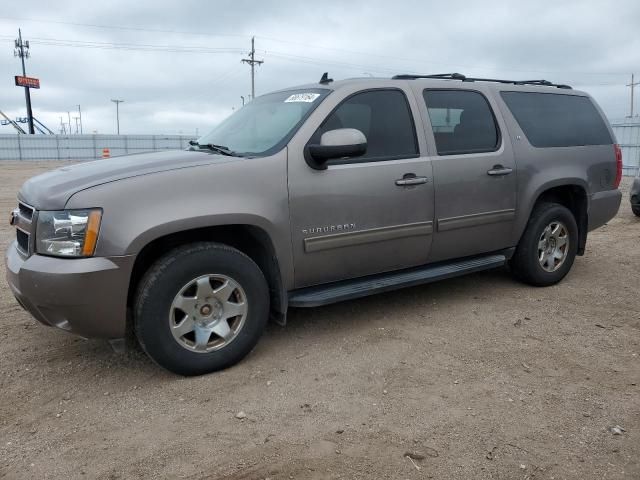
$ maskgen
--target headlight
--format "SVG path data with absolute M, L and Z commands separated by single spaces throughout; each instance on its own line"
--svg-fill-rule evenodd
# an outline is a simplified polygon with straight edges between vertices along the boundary
M 101 209 L 87 209 L 83 210 L 45 211 L 39 211 L 36 233 L 36 251 L 41 254 L 65 257 L 81 257 L 92 256 L 95 251 L 102 213 Z

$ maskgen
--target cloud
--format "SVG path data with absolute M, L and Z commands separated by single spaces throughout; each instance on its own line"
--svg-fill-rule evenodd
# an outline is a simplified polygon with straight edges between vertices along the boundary
M 18 59 L 12 57 L 12 40 L 21 26 L 24 38 L 31 41 L 31 58 L 27 60 L 27 73 L 41 78 L 42 90 L 33 91 L 34 114 L 55 131 L 77 104 L 82 104 L 85 131 L 115 132 L 115 107 L 109 99 L 121 97 L 121 131 L 129 133 L 169 133 L 206 131 L 240 105 L 250 94 L 250 68 L 240 60 L 246 57 L 252 35 L 256 36 L 257 57 L 266 62 L 255 69 L 257 94 L 317 80 L 327 69 L 335 79 L 367 75 L 384 76 L 405 72 L 433 73 L 459 71 L 468 75 L 504 78 L 545 78 L 591 92 L 611 119 L 627 115 L 630 73 L 640 65 L 640 44 L 635 24 L 640 15 L 640 3 L 631 0 L 615 2 L 595 1 L 484 2 L 476 1 L 351 1 L 326 0 L 322 2 L 225 0 L 165 2 L 114 0 L 102 3 L 71 1 L 54 3 L 42 0 L 32 0 L 26 10 L 22 4 L 5 4 L 0 17 L 0 106 L 10 117 L 25 116 L 23 90 L 13 86 L 13 76 L 21 71 Z M 4 126 L 0 133 L 12 133 L 11 127 Z

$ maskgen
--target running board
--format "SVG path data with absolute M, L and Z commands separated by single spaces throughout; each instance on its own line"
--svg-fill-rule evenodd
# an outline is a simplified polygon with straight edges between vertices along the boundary
M 289 307 L 313 307 L 325 305 L 407 287 L 434 282 L 471 273 L 504 266 L 508 257 L 504 255 L 497 254 L 432 265 L 365 277 L 295 290 L 289 293 Z

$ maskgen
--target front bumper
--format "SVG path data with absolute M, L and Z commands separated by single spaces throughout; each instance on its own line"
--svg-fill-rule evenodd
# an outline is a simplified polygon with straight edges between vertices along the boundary
M 27 258 L 17 250 L 16 241 L 7 250 L 5 258 L 7 281 L 18 302 L 40 322 L 46 325 L 53 326 L 87 337 L 112 339 L 125 337 L 126 324 L 126 307 L 130 274 L 134 263 L 134 256 L 112 257 L 98 257 L 74 259 L 55 258 L 34 254 Z
M 590 231 L 603 225 L 612 219 L 618 212 L 621 203 L 622 193 L 617 189 L 615 190 L 609 190 L 595 193 L 592 195 L 589 207 L 588 220 L 588 230 Z

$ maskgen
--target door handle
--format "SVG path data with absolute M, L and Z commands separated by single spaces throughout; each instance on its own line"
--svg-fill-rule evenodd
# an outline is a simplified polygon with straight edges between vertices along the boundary
M 487 174 L 491 176 L 502 176 L 510 174 L 514 171 L 513 170 L 512 168 L 501 166 L 503 165 L 497 164 L 499 165 L 494 165 L 493 168 L 487 171 Z
M 395 184 L 398 186 L 411 186 L 415 185 L 424 184 L 428 182 L 430 178 L 422 176 L 415 176 L 415 174 L 405 174 L 402 179 L 395 180 Z

